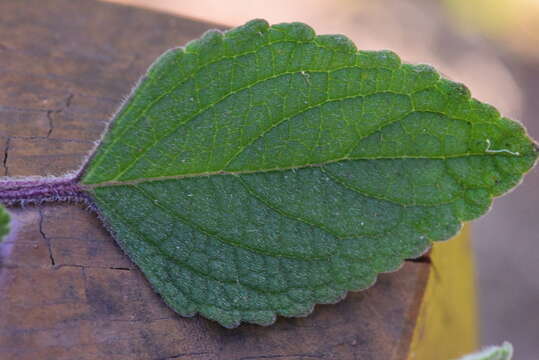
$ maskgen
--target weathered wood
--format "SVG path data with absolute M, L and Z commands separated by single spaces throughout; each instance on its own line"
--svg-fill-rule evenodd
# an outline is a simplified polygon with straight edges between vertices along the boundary
M 119 250 L 93 214 L 76 205 L 48 205 L 13 210 L 17 229 L 0 247 L 0 359 L 34 360 L 91 359 L 246 359 L 276 358 L 292 360 L 307 359 L 405 359 L 430 269 L 429 263 L 408 262 L 399 272 L 381 275 L 376 285 L 367 291 L 351 294 L 340 304 L 318 306 L 310 317 L 298 319 L 280 319 L 271 327 L 244 325 L 232 331 L 199 317 L 181 318 L 165 306 L 140 273 Z M 138 9 L 82 0 L 3 0 L 0 4 L 0 146 L 4 175 L 59 175 L 78 168 L 102 131 L 110 116 L 151 62 L 165 50 L 197 37 L 213 25 Z

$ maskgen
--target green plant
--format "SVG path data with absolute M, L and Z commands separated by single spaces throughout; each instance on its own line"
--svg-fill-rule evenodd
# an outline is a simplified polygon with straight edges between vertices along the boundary
M 169 50 L 154 63 L 117 114 L 94 153 L 78 174 L 59 178 L 7 179 L 0 183 L 0 200 L 9 205 L 67 200 L 84 201 L 96 211 L 127 255 L 138 265 L 165 302 L 184 317 L 198 313 L 231 328 L 243 321 L 266 325 L 274 322 L 276 315 L 302 316 L 311 312 L 314 304 L 338 302 L 349 291 L 370 287 L 378 273 L 396 270 L 406 258 L 421 256 L 433 242 L 448 239 L 458 231 L 462 223 L 486 213 L 494 196 L 499 196 L 516 185 L 537 160 L 537 149 L 519 124 L 499 115 L 494 108 L 471 98 L 466 87 L 442 78 L 430 66 L 401 64 L 399 57 L 390 51 L 358 51 L 352 41 L 341 35 L 316 35 L 308 25 L 297 23 L 269 26 L 264 20 L 255 20 L 225 33 L 213 30 L 182 48 Z
M 9 216 L 7 212 L 4 208 L 0 206 L 0 241 L 2 241 L 3 237 L 7 235 L 9 231 Z
M 513 356 L 513 346 L 509 342 L 505 342 L 500 346 L 491 346 L 484 349 L 476 353 L 465 356 L 458 360 L 511 360 Z

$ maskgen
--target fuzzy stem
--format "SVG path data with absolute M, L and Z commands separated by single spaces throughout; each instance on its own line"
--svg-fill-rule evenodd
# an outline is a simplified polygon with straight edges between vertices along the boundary
M 88 202 L 88 197 L 78 184 L 77 177 L 52 177 L 30 178 L 13 178 L 4 180 L 0 180 L 0 202 L 8 206 L 23 206 L 29 204 L 39 204 L 45 202 L 65 202 L 69 201 L 78 202 Z

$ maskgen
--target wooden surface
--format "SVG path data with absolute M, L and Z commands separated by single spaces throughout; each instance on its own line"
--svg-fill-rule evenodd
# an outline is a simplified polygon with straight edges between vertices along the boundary
M 408 262 L 399 272 L 381 275 L 376 285 L 367 291 L 350 294 L 346 300 L 336 305 L 317 306 L 313 315 L 300 319 L 280 319 L 271 327 L 245 325 L 231 331 L 198 317 L 188 319 L 179 317 L 166 307 L 138 271 L 119 250 L 93 214 L 76 205 L 65 204 L 13 210 L 16 226 L 14 233 L 0 246 L 0 359 L 34 360 L 145 359 L 233 360 L 264 359 L 362 359 L 398 360 L 406 358 L 430 268 L 428 263 Z M 144 10 L 82 0 L 1 0 L 0 5 L 0 144 L 3 175 L 59 175 L 79 168 L 112 113 L 150 63 L 162 52 L 199 36 L 212 25 Z

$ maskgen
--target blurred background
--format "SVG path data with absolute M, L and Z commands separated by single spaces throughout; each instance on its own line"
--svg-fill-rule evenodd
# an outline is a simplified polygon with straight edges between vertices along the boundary
M 539 140 L 539 17 L 539 0 L 294 0 L 258 1 L 254 0 L 113 0 L 122 3 L 146 7 L 229 26 L 236 26 L 254 18 L 265 18 L 271 23 L 298 21 L 306 22 L 315 28 L 318 33 L 345 33 L 362 49 L 390 49 L 398 53 L 405 62 L 432 64 L 450 79 L 467 84 L 476 98 L 496 106 L 502 114 L 524 123 L 532 137 Z M 473 242 L 476 258 L 481 324 L 481 344 L 486 345 L 508 340 L 515 344 L 517 360 L 535 360 L 539 358 L 539 198 L 539 170 L 535 170 L 525 178 L 525 182 L 511 194 L 495 201 L 492 211 L 473 224 Z

